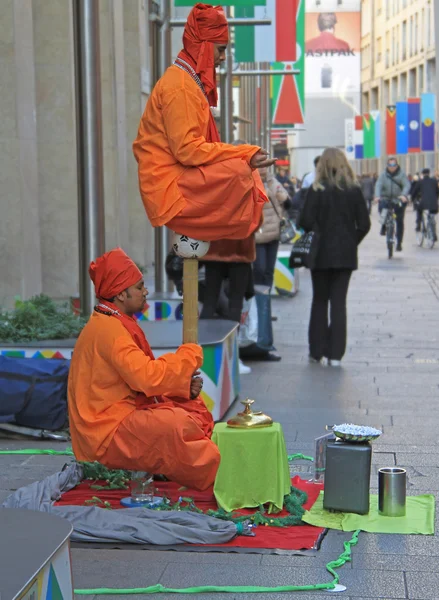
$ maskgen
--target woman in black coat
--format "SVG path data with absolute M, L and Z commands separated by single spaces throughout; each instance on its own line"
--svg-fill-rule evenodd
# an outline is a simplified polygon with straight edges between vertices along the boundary
M 321 233 L 315 265 L 312 271 L 313 299 L 309 327 L 309 339 L 310 361 L 321 362 L 326 357 L 332 366 L 339 366 L 346 349 L 347 324 L 346 301 L 351 273 L 358 268 L 357 247 L 370 230 L 370 220 L 364 196 L 353 172 L 343 152 L 335 148 L 328 148 L 324 152 L 318 165 L 314 184 L 309 190 L 297 225 L 307 232 L 313 230 Z M 328 318 L 328 304 L 330 315 L 330 322 Z

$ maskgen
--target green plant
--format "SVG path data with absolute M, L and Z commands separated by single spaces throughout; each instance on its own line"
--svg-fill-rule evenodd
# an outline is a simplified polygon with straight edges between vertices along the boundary
M 56 339 L 76 338 L 86 323 L 86 319 L 75 315 L 68 304 L 58 305 L 46 295 L 41 294 L 25 301 L 17 300 L 13 311 L 0 310 L 0 342 L 12 343 Z

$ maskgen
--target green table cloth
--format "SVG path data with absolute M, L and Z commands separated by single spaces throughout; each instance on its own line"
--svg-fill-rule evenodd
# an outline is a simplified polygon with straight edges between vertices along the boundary
M 212 438 L 220 450 L 221 460 L 214 486 L 214 492 L 218 505 L 227 511 L 243 508 L 257 507 L 262 504 L 271 503 L 275 508 L 280 510 L 283 505 L 284 496 L 290 492 L 291 483 L 285 441 L 280 423 L 275 423 L 269 427 L 249 429 L 229 428 L 226 423 L 216 423 Z
M 323 491 L 310 510 L 305 512 L 302 521 L 315 526 L 346 531 L 354 531 L 358 529 L 368 532 L 377 533 L 402 534 L 419 534 L 430 535 L 434 534 L 435 514 L 435 499 L 433 495 L 406 496 L 406 517 L 388 517 L 378 514 L 378 495 L 370 494 L 370 512 L 364 516 L 352 513 L 330 512 L 323 508 Z

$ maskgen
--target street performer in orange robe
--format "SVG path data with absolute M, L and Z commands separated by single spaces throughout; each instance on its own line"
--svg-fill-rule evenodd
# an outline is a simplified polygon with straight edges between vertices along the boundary
M 147 214 L 154 227 L 165 225 L 177 233 L 208 241 L 223 239 L 246 239 L 259 227 L 263 205 L 267 200 L 262 183 L 256 169 L 273 164 L 275 160 L 268 158 L 267 152 L 256 146 L 245 144 L 238 146 L 222 143 L 210 107 L 217 107 L 216 69 L 225 59 L 225 52 L 229 39 L 227 20 L 221 7 L 215 7 L 205 4 L 196 4 L 189 15 L 183 37 L 184 48 L 156 85 L 147 103 L 133 148 L 138 165 L 140 191 Z
M 133 470 L 165 475 L 169 479 L 187 487 L 203 490 L 213 484 L 220 460 L 218 448 L 211 440 L 214 420 L 199 395 L 203 384 L 198 370 L 202 363 L 202 348 L 195 344 L 184 344 L 174 353 L 164 354 L 156 360 L 143 332 L 132 315 L 144 309 L 147 293 L 141 272 L 135 264 L 121 249 L 117 247 L 91 263 L 89 271 L 99 302 L 77 341 L 72 357 L 68 385 L 68 398 L 71 436 L 74 453 L 78 461 L 97 461 L 110 468 Z

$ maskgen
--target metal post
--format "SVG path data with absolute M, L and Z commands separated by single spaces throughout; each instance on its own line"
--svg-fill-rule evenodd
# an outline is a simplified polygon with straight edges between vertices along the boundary
M 155 255 L 154 259 L 155 269 L 155 292 L 161 293 L 172 291 L 172 283 L 168 280 L 165 269 L 166 259 L 169 249 L 170 244 L 169 235 L 169 231 L 165 226 L 154 228 L 155 244 Z M 162 0 L 161 6 L 162 10 L 159 22 L 160 23 L 159 36 L 159 76 L 160 78 L 171 64 L 171 33 L 169 24 L 171 7 L 170 6 L 170 0 Z
M 436 103 L 436 115 L 439 115 L 439 7 L 437 2 L 433 2 L 432 10 L 434 11 L 434 27 L 435 49 L 435 54 L 436 58 L 435 65 L 435 76 L 436 80 L 435 83 Z M 436 160 L 437 151 L 435 151 L 435 158 Z M 438 123 L 436 122 L 436 128 L 438 127 Z M 435 164 L 435 168 L 437 168 L 437 164 Z
M 91 315 L 95 301 L 94 287 L 88 275 L 89 264 L 105 251 L 104 197 L 103 188 L 102 121 L 99 38 L 99 0 L 73 0 L 74 37 L 77 139 L 78 191 L 79 253 L 79 271 L 81 312 L 85 315 Z
M 232 82 L 233 60 L 232 47 L 231 40 L 227 46 L 226 53 L 225 69 L 222 71 L 220 81 L 220 98 L 221 138 L 224 143 L 232 143 L 233 139 L 233 93 Z M 226 14 L 228 22 L 231 14 L 231 8 L 226 6 Z

